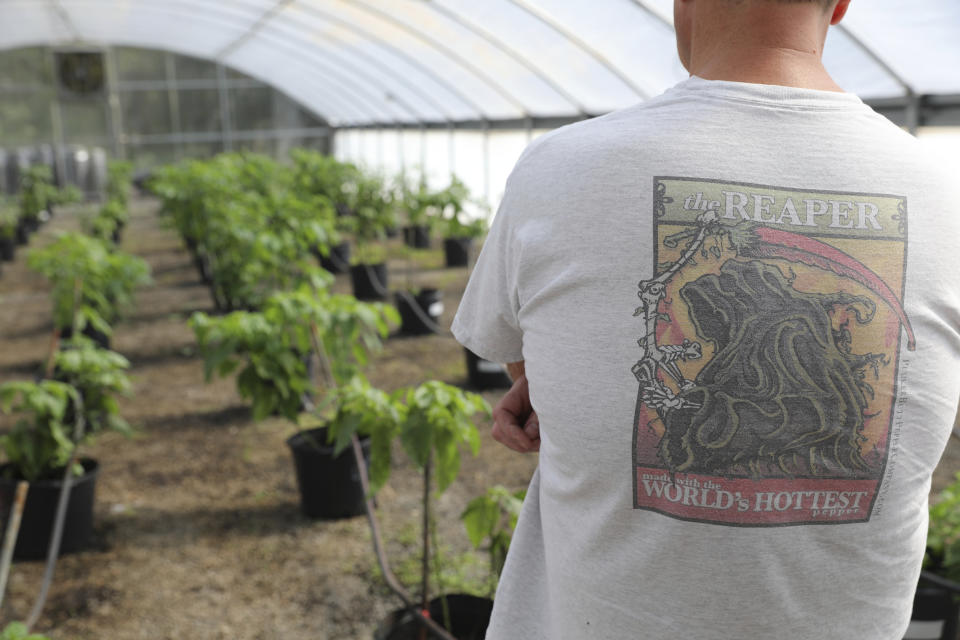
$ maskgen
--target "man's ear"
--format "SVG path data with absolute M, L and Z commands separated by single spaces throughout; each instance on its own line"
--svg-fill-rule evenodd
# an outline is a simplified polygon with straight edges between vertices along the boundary
M 839 23 L 844 17 L 849 7 L 850 0 L 840 0 L 834 9 L 830 24 L 835 25 Z

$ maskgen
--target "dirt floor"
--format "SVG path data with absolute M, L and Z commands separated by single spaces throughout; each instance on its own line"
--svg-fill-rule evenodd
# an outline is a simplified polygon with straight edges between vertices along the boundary
M 379 579 L 365 518 L 313 522 L 300 514 L 292 460 L 285 441 L 296 429 L 280 418 L 254 423 L 231 378 L 206 383 L 187 320 L 193 311 L 212 311 L 212 304 L 177 236 L 158 221 L 155 202 L 137 204 L 121 247 L 149 261 L 155 282 L 140 293 L 136 310 L 116 329 L 113 348 L 131 359 L 134 394 L 122 404 L 122 415 L 140 430 L 134 439 L 106 433 L 83 451 L 102 465 L 97 483 L 96 538 L 93 550 L 62 557 L 40 630 L 56 640 L 105 639 L 370 639 L 377 622 L 400 604 Z M 478 458 L 465 457 L 459 481 L 439 499 L 437 522 L 452 585 L 482 591 L 487 574 L 484 556 L 472 554 L 459 515 L 468 501 L 496 483 L 515 489 L 526 486 L 536 464 L 535 456 L 512 455 L 489 438 L 489 424 L 479 424 L 484 441 Z M 22 247 L 14 264 L 3 264 L 0 284 L 0 382 L 33 377 L 49 348 L 51 324 L 46 282 L 26 268 Z M 460 385 L 467 378 L 463 352 L 450 335 L 391 339 L 367 371 L 372 383 L 388 390 L 434 378 Z M 419 479 L 398 448 L 394 474 L 378 498 L 384 534 L 398 574 L 412 578 L 419 525 Z M 442 322 L 448 327 L 467 279 L 467 269 L 441 269 L 441 252 L 423 252 L 417 258 L 425 268 L 413 279 L 423 286 L 442 286 L 445 304 Z M 8 595 L 0 614 L 4 620 L 25 618 L 41 581 L 42 562 L 19 562 L 13 567 Z M 59 214 L 30 244 L 40 245 L 58 230 L 75 228 L 77 215 Z M 392 284 L 405 283 L 407 260 L 390 261 Z M 493 405 L 500 392 L 484 394 Z M 349 291 L 349 282 L 339 281 L 336 288 Z
M 399 604 L 379 579 L 365 518 L 314 522 L 300 515 L 294 474 L 285 439 L 294 433 L 293 426 L 279 418 L 255 423 L 230 379 L 206 383 L 187 320 L 193 311 L 212 311 L 212 304 L 179 240 L 156 216 L 156 202 L 139 201 L 121 247 L 149 261 L 155 282 L 140 293 L 136 310 L 117 328 L 113 347 L 131 360 L 135 394 L 123 403 L 123 414 L 139 431 L 133 439 L 107 433 L 83 451 L 102 464 L 97 487 L 96 528 L 94 549 L 62 557 L 40 630 L 56 640 L 370 639 L 379 619 Z M 439 501 L 438 519 L 448 582 L 453 588 L 482 590 L 486 576 L 483 556 L 471 553 L 458 515 L 469 500 L 493 484 L 524 488 L 535 467 L 536 457 L 512 454 L 491 440 L 486 422 L 480 425 L 483 441 L 478 458 L 465 457 L 460 479 Z M 0 382 L 33 377 L 49 348 L 50 310 L 45 281 L 25 268 L 25 252 L 21 249 L 14 264 L 4 264 L 0 276 Z M 390 339 L 367 372 L 373 383 L 391 390 L 432 378 L 463 385 L 466 375 L 463 352 L 450 335 Z M 389 551 L 400 575 L 413 578 L 418 525 L 419 479 L 398 449 L 392 479 L 377 499 Z M 444 291 L 443 325 L 448 327 L 467 279 L 467 269 L 442 270 L 439 252 L 419 254 L 418 284 L 437 286 Z M 25 618 L 41 581 L 42 562 L 16 562 L 0 615 L 3 621 Z M 946 484 L 960 467 L 960 441 L 952 439 L 935 479 L 935 490 Z M 77 215 L 59 214 L 30 244 L 45 243 L 55 231 L 76 227 Z M 391 261 L 391 283 L 404 282 L 405 260 Z M 501 392 L 484 394 L 493 405 Z M 349 290 L 341 275 L 337 288 Z

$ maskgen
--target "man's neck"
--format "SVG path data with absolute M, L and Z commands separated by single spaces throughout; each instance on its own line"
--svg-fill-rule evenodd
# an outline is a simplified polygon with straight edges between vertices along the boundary
M 810 60 L 808 54 L 791 49 L 776 48 L 772 49 L 763 48 L 752 50 L 744 49 L 707 59 L 701 65 L 691 64 L 691 74 L 709 80 L 721 80 L 805 88 L 829 91 L 843 92 L 842 88 L 835 83 L 818 58 Z
M 831 91 L 843 91 L 832 79 L 822 64 L 822 55 L 829 18 L 813 4 L 749 3 L 740 15 L 733 15 L 735 5 L 725 3 L 703 3 L 707 8 L 697 15 L 694 24 L 689 70 L 692 74 L 706 79 L 735 81 L 798 87 Z

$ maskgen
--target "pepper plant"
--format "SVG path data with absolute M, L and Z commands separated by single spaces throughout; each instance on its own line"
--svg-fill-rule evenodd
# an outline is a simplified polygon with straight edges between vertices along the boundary
M 112 202 L 121 205 L 123 209 L 128 209 L 134 168 L 132 163 L 127 161 L 110 160 L 107 167 L 106 198 L 107 202 Z
M 0 633 L 0 640 L 51 640 L 48 637 L 41 634 L 30 633 L 28 627 L 24 624 L 20 622 L 10 622 Z
M 163 200 L 163 210 L 183 237 L 210 289 L 216 307 L 221 311 L 256 310 L 275 292 L 295 288 L 301 279 L 299 275 L 313 265 L 313 252 L 328 253 L 330 245 L 339 241 L 332 203 L 324 196 L 299 190 L 296 186 L 293 171 L 264 156 L 225 154 L 208 161 L 198 161 L 161 170 L 151 187 Z
M 485 548 L 489 556 L 491 581 L 490 590 L 492 594 L 502 572 L 513 533 L 515 529 L 525 495 L 526 489 L 512 492 L 501 485 L 496 485 L 471 501 L 461 515 L 461 519 L 464 524 L 470 540 L 475 549 Z
M 430 380 L 414 388 L 401 389 L 388 398 L 391 402 L 400 403 L 397 410 L 399 419 L 393 434 L 420 472 L 423 480 L 422 502 L 421 609 L 426 611 L 430 598 L 431 542 L 436 546 L 432 507 L 434 496 L 443 493 L 457 477 L 461 462 L 461 450 L 466 449 L 476 456 L 480 445 L 480 437 L 472 419 L 478 414 L 490 415 L 491 409 L 482 397 L 436 380 Z M 373 493 L 387 481 L 391 464 L 391 447 L 387 446 L 371 446 L 370 488 Z M 331 436 L 340 449 L 346 447 L 354 435 L 372 435 L 361 421 L 344 421 L 333 426 Z M 386 435 L 382 428 L 378 435 L 382 438 Z
M 82 409 L 86 433 L 92 435 L 107 430 L 117 431 L 126 435 L 132 435 L 131 427 L 119 414 L 118 396 L 130 396 L 132 386 L 126 372 L 131 365 L 126 358 L 115 352 L 99 348 L 86 338 L 78 337 L 66 342 L 53 356 L 55 378 L 72 386 L 82 398 Z
M 52 286 L 53 312 L 55 328 L 62 330 L 72 326 L 76 315 L 78 333 L 88 326 L 109 336 L 112 326 L 132 304 L 135 290 L 149 281 L 149 267 L 142 259 L 125 253 L 110 250 L 101 240 L 77 233 L 65 233 L 45 248 L 32 250 L 28 255 L 28 266 L 46 277 Z
M 940 492 L 929 508 L 929 525 L 924 562 L 924 568 L 955 582 L 960 582 L 960 473 L 958 473 L 955 480 Z
M 35 165 L 26 169 L 20 180 L 19 200 L 21 217 L 29 227 L 34 228 L 41 222 L 44 215 L 52 214 L 53 206 L 82 201 L 82 194 L 76 187 L 70 186 L 60 189 L 54 185 L 52 169 L 46 165 Z
M 15 381 L 0 385 L 0 411 L 17 417 L 14 427 L 0 438 L 0 447 L 4 451 L 9 466 L 7 472 L 10 477 L 31 481 L 56 477 L 65 468 L 77 443 L 73 442 L 71 435 L 73 425 L 67 422 L 68 408 L 80 401 L 77 390 L 66 383 L 50 380 L 43 380 L 37 383 Z
M 368 353 L 378 348 L 389 331 L 389 324 L 398 322 L 396 310 L 383 304 L 358 302 L 353 296 L 330 293 L 326 287 L 313 283 L 289 292 L 278 293 L 269 298 L 260 312 L 234 312 L 218 318 L 197 312 L 190 321 L 204 359 L 206 378 L 229 375 L 239 368 L 237 387 L 241 395 L 252 402 L 254 419 L 262 419 L 276 412 L 295 423 L 301 411 L 303 397 L 315 389 L 307 363 L 310 353 L 318 348 L 325 352 L 331 389 L 350 381 L 367 361 Z
M 380 243 L 386 239 L 387 230 L 395 227 L 397 223 L 397 208 L 396 195 L 390 192 L 382 178 L 375 175 L 365 175 L 349 186 L 354 220 L 354 233 L 357 245 L 356 263 L 370 265 L 382 262 L 385 257 L 385 252 Z

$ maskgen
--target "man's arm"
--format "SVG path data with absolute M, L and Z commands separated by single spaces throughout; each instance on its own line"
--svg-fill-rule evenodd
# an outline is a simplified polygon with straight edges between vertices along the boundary
M 540 444 L 538 416 L 531 406 L 524 361 L 506 364 L 507 370 L 514 383 L 512 387 L 497 404 L 493 411 L 494 424 L 492 430 L 492 434 L 495 440 L 516 451 L 523 453 L 539 451 Z

